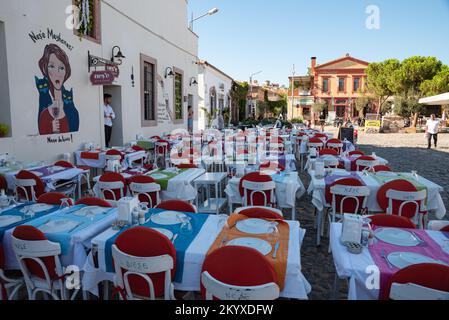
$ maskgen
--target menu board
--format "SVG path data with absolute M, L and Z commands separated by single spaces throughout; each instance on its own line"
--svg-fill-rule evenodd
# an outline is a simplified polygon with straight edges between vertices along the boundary
M 339 139 L 343 141 L 344 140 L 346 139 L 347 140 L 354 144 L 354 128 L 349 128 L 341 127 L 339 133 Z

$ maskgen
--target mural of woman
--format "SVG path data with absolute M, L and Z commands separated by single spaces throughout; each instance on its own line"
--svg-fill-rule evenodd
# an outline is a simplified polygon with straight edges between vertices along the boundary
M 39 61 L 39 67 L 43 76 L 42 80 L 35 76 L 36 85 L 40 96 L 39 101 L 39 110 L 38 125 L 40 135 L 45 135 L 75 132 L 79 131 L 79 114 L 74 104 L 73 97 L 73 88 L 69 91 L 65 89 L 64 85 L 71 75 L 71 68 L 68 56 L 60 47 L 54 44 L 50 44 L 45 47 L 43 56 Z

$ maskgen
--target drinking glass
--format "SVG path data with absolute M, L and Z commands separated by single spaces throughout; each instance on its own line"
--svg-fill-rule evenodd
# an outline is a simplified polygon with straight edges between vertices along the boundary
M 186 216 L 183 216 L 179 218 L 182 222 L 180 229 L 180 233 L 183 235 L 189 235 L 193 233 L 193 227 L 191 223 L 191 218 Z
M 70 209 L 71 203 L 71 199 L 66 198 L 62 198 L 64 199 L 61 199 L 61 204 L 59 209 L 62 211 L 66 211 L 69 207 Z
M 279 241 L 280 236 L 278 226 L 277 228 L 278 224 L 279 223 L 274 222 L 270 223 L 268 238 L 271 243 L 275 243 L 278 241 Z

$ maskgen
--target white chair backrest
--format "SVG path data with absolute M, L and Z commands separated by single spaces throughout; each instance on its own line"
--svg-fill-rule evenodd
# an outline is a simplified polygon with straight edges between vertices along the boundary
M 262 182 L 256 182 L 252 181 L 244 180 L 242 184 L 244 191 L 244 195 L 243 202 L 244 206 L 250 206 L 254 205 L 253 199 L 256 194 L 261 194 L 264 199 L 264 207 L 269 205 L 268 201 L 268 197 L 266 193 L 268 191 L 270 192 L 270 196 L 272 204 L 274 201 L 275 194 L 274 192 L 276 185 L 274 181 Z M 249 196 L 248 194 L 249 191 Z
M 52 281 L 50 277 L 50 273 L 43 261 L 42 258 L 53 257 L 55 261 L 56 270 L 54 270 L 58 276 L 63 276 L 63 271 L 59 256 L 61 253 L 61 247 L 59 243 L 55 243 L 48 240 L 34 241 L 22 240 L 12 236 L 12 242 L 13 250 L 20 265 L 21 270 L 24 275 L 25 283 L 26 281 L 28 287 L 34 288 L 37 285 L 33 282 L 33 278 L 26 265 L 26 260 L 31 260 L 37 263 L 44 273 L 46 288 L 52 288 Z
M 388 214 L 393 214 L 393 205 L 394 201 L 401 201 L 401 204 L 398 211 L 398 215 L 402 217 L 403 210 L 406 205 L 415 205 L 416 209 L 415 214 L 415 218 L 418 216 L 420 211 L 424 211 L 425 201 L 427 197 L 427 191 L 423 190 L 415 192 L 406 192 L 394 190 L 388 190 L 386 195 L 389 200 L 389 205 L 387 211 Z
M 368 169 L 371 169 L 378 164 L 378 161 L 376 160 L 357 160 L 356 162 L 357 170 L 358 172 L 361 167 L 364 167 Z
M 207 272 L 203 272 L 201 279 L 202 283 L 206 290 L 206 299 L 211 301 L 215 297 L 221 300 L 232 300 L 236 301 L 249 300 L 263 300 L 265 301 L 279 299 L 280 290 L 277 284 L 273 283 L 268 283 L 263 285 L 250 287 L 245 287 L 229 285 L 219 281 L 213 277 Z
M 343 149 L 344 145 L 343 143 L 327 143 L 327 147 L 331 149 L 338 149 L 340 151 Z
M 340 164 L 338 159 L 334 157 L 323 157 L 323 161 L 325 166 L 325 168 L 337 168 L 339 165 Z
M 239 214 L 243 211 L 249 209 L 263 209 L 271 211 L 276 214 L 280 216 L 281 217 L 283 217 L 283 213 L 281 210 L 269 207 L 257 206 L 249 206 L 245 207 L 238 208 L 235 210 L 235 214 Z
M 103 197 L 103 199 L 106 199 L 106 195 L 108 194 L 112 196 L 114 201 L 117 201 L 124 197 L 124 183 L 120 181 L 109 182 L 99 181 L 98 186 L 100 190 L 100 192 Z M 116 195 L 115 190 L 119 190 L 120 192 L 120 199 L 116 199 Z
M 345 202 L 351 200 L 355 202 L 356 204 L 354 212 L 341 212 L 344 213 L 351 213 L 356 214 L 366 207 L 367 200 L 370 193 L 369 187 L 363 186 L 358 186 L 340 185 L 336 185 L 332 187 L 331 186 L 330 191 L 332 195 L 332 206 L 334 214 L 336 214 L 337 208 L 337 198 L 338 196 L 342 197 L 340 201 L 340 205 L 341 211 L 344 207 Z M 363 198 L 362 203 L 359 198 Z
M 15 177 L 14 179 L 15 185 L 15 190 L 17 198 L 19 197 L 19 190 L 22 191 L 25 196 L 27 201 L 36 201 L 35 188 L 37 184 L 34 179 L 20 179 Z M 31 200 L 29 197 L 29 191 L 30 192 Z
M 122 157 L 119 155 L 106 155 L 105 158 L 106 161 L 121 161 Z
M 449 292 L 441 291 L 411 283 L 405 284 L 393 283 L 390 292 L 390 298 L 393 300 L 413 300 L 424 301 L 445 300 L 449 300 Z
M 130 184 L 130 189 L 132 193 L 133 196 L 144 197 L 147 199 L 150 206 L 150 208 L 152 208 L 160 203 L 160 196 L 159 194 L 161 190 L 161 186 L 159 184 L 155 183 L 134 183 L 134 182 Z M 152 197 L 149 195 L 153 193 L 156 193 L 156 203 L 153 203 Z
M 309 142 L 308 145 L 309 149 L 312 148 L 320 149 L 324 147 L 324 143 L 313 143 Z
M 129 281 L 130 276 L 140 277 L 143 280 L 147 282 L 150 293 L 149 299 L 155 300 L 155 293 L 154 284 L 149 275 L 152 274 L 165 273 L 165 281 L 164 286 L 165 292 L 164 296 L 166 300 L 170 300 L 171 271 L 174 267 L 174 263 L 173 259 L 170 255 L 166 255 L 153 257 L 138 257 L 129 255 L 118 249 L 116 245 L 112 245 L 112 252 L 116 274 L 116 281 L 118 286 L 126 290 L 127 299 L 132 300 L 137 300 L 138 298 L 134 296 Z

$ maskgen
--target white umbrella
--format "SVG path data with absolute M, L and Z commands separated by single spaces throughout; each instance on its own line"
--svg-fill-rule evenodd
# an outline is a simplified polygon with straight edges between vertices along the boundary
M 430 105 L 449 105 L 449 92 L 440 95 L 424 98 L 419 100 L 420 105 L 421 104 Z

